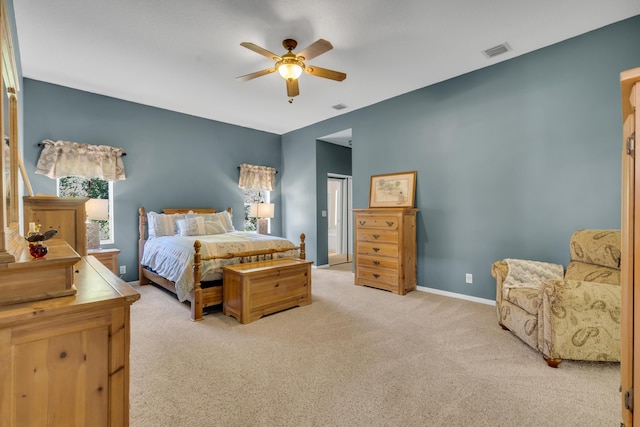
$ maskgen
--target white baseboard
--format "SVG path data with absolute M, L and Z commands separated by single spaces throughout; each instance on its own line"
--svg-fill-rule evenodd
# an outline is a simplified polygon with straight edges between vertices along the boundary
M 331 266 L 328 264 L 320 265 L 316 266 L 315 264 L 311 267 L 316 268 L 328 268 Z
M 444 296 L 460 299 L 483 304 L 491 305 L 495 306 L 495 302 L 496 301 L 467 295 L 431 288 L 421 286 L 417 286 L 417 290 L 423 292 L 431 293 Z

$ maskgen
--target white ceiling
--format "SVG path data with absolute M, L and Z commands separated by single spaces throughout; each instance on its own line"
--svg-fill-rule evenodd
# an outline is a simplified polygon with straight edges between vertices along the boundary
M 237 125 L 281 134 L 544 47 L 640 13 L 640 0 L 244 0 L 13 0 L 23 72 L 25 77 Z M 271 67 L 273 63 L 268 59 L 240 46 L 240 42 L 252 42 L 279 55 L 286 53 L 280 42 L 287 37 L 298 40 L 298 51 L 320 38 L 328 39 L 335 48 L 307 63 L 348 73 L 346 81 L 338 82 L 303 74 L 299 81 L 300 95 L 290 104 L 286 95 L 285 82 L 276 72 L 241 84 L 234 77 Z M 482 51 L 505 42 L 511 46 L 511 51 L 490 60 Z M 331 107 L 342 103 L 349 107 L 338 112 Z

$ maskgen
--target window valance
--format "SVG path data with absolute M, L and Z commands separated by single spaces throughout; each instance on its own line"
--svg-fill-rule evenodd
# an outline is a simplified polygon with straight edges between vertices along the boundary
M 273 191 L 275 188 L 275 180 L 276 168 L 265 166 L 259 166 L 247 164 L 241 164 L 240 167 L 239 187 L 243 189 L 252 189 Z
M 43 149 L 36 167 L 35 173 L 41 174 L 54 179 L 66 176 L 78 176 L 86 178 L 99 178 L 109 181 L 125 180 L 124 165 L 122 159 L 124 153 L 122 149 L 103 145 L 93 145 L 75 142 L 43 140 L 42 143 Z

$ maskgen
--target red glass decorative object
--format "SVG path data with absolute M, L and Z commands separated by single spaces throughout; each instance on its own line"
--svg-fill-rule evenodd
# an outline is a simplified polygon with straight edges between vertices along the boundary
M 29 230 L 28 237 L 25 238 L 29 243 L 29 251 L 32 256 L 37 259 L 43 257 L 48 253 L 48 249 L 44 241 L 49 239 L 57 234 L 57 230 L 49 230 L 44 233 L 40 233 L 40 225 L 33 223 L 29 223 Z
M 41 241 L 37 242 L 30 242 L 29 245 L 29 250 L 31 255 L 35 258 L 41 258 L 45 256 L 47 254 L 48 250 L 47 246 Z

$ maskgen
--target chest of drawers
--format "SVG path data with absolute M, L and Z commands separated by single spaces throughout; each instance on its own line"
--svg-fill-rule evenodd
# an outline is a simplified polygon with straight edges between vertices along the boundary
M 417 281 L 416 268 L 416 215 L 418 210 L 413 208 L 377 208 L 375 209 L 354 209 L 355 238 L 355 284 L 373 287 L 390 291 L 402 295 L 416 288 Z

